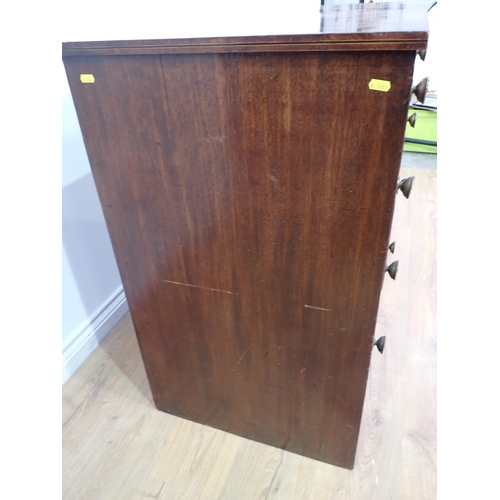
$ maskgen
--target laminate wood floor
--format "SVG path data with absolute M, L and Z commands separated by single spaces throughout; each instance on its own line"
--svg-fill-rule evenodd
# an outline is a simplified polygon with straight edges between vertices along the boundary
M 393 258 L 399 260 L 399 271 L 396 282 L 386 276 L 381 297 L 376 336 L 386 335 L 386 347 L 382 356 L 375 348 L 372 358 L 355 468 L 349 471 L 264 445 L 157 411 L 153 403 L 130 317 L 126 316 L 63 387 L 63 500 L 140 500 L 145 499 L 168 500 L 324 500 L 328 499 L 349 500 L 430 500 L 436 498 L 436 412 L 436 170 L 401 168 L 401 177 L 415 175 L 416 179 L 409 201 L 398 193 L 392 235 L 397 244 Z

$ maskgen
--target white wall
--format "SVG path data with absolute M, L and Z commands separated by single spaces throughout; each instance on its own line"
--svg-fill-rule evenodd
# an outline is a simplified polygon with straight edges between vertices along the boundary
M 62 227 L 63 245 L 62 280 L 63 302 L 62 333 L 62 371 L 63 383 L 70 377 L 128 310 L 113 252 L 92 176 L 68 83 L 62 67 L 62 201 L 63 223 Z

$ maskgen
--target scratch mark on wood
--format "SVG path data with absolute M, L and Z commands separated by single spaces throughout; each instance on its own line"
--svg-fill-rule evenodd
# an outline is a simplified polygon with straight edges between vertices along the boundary
M 225 293 L 233 295 L 241 295 L 238 293 L 224 290 L 218 289 L 199 286 L 191 284 L 183 283 L 167 280 L 162 280 L 162 281 L 167 283 L 172 284 L 190 287 L 206 290 L 218 292 Z
M 241 361 L 246 354 L 249 350 L 249 347 L 248 347 L 241 356 L 236 363 L 235 368 L 234 367 L 233 372 L 235 371 L 237 366 Z
M 235 364 L 239 364 L 241 360 L 245 355 L 248 352 L 249 348 L 247 348 L 239 359 L 237 363 Z
M 305 304 L 304 303 L 304 308 L 306 308 L 318 310 L 331 312 L 332 310 L 330 309 L 318 307 Z
M 277 179 L 274 175 L 270 174 L 269 177 L 270 179 L 273 183 L 275 191 L 286 196 L 292 196 L 287 193 L 283 192 L 279 189 L 279 183 Z
M 276 347 L 272 347 L 267 349 L 266 353 L 264 354 L 263 358 L 266 358 L 271 350 L 275 350 L 279 351 L 283 349 L 282 346 L 278 346 Z

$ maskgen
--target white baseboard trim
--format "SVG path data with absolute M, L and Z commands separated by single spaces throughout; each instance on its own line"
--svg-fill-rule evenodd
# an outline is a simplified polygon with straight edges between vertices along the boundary
M 123 288 L 120 288 L 106 301 L 98 311 L 85 322 L 64 342 L 62 352 L 62 384 L 64 384 L 83 363 L 92 352 L 122 318 L 128 312 L 128 307 Z

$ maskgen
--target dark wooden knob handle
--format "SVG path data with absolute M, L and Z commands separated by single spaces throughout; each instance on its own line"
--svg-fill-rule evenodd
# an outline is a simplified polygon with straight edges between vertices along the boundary
M 419 49 L 417 52 L 420 57 L 422 61 L 426 61 L 425 60 L 427 49 Z
M 383 353 L 385 342 L 386 337 L 384 336 L 383 336 L 379 338 L 374 344 L 377 348 L 380 353 Z
M 396 243 L 397 242 L 393 242 L 389 245 L 388 249 L 389 247 L 390 252 L 394 254 Z
M 413 176 L 406 178 L 398 181 L 398 184 L 397 189 L 401 191 L 406 198 L 408 199 L 411 193 L 412 188 L 415 177 Z
M 420 83 L 413 88 L 413 92 L 416 96 L 418 101 L 423 104 L 424 102 L 427 91 L 428 82 L 428 78 L 427 77 L 420 81 Z
M 417 112 L 414 112 L 407 120 L 412 128 L 416 127 L 415 126 L 416 121 L 417 117 Z
M 387 265 L 386 271 L 394 281 L 395 280 L 397 275 L 398 269 L 398 261 L 393 261 L 388 267 Z

